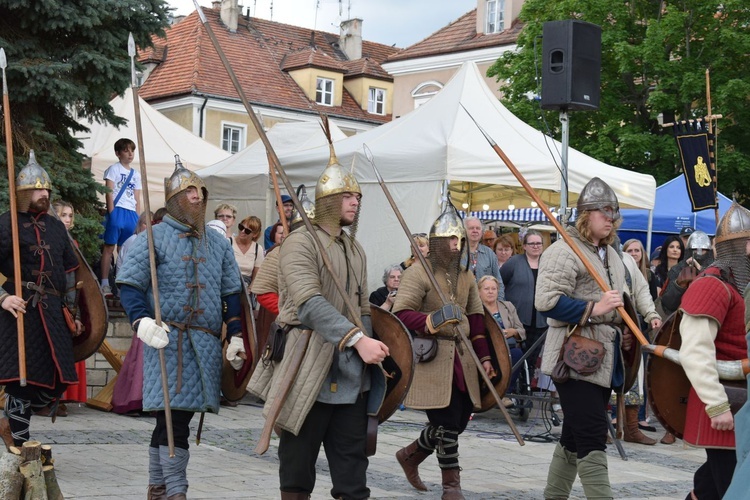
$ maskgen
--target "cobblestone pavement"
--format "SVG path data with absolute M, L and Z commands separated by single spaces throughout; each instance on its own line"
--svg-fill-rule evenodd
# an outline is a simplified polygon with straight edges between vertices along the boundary
M 32 418 L 32 438 L 52 445 L 58 479 L 66 499 L 144 499 L 147 483 L 147 448 L 154 422 L 152 418 L 121 416 L 69 404 L 69 416 L 52 424 L 48 418 Z M 514 418 L 520 433 L 526 436 L 526 445 L 520 447 L 498 410 L 476 415 L 460 439 L 461 478 L 464 495 L 469 499 L 541 499 L 554 442 L 546 440 L 559 436 L 560 427 L 551 424 L 547 407 L 547 412 L 535 407 L 526 423 Z M 200 447 L 193 444 L 198 418 L 194 418 L 188 475 L 190 482 L 189 499 L 241 498 L 245 499 L 278 498 L 278 479 L 277 440 L 275 436 L 267 453 L 261 456 L 252 452 L 263 425 L 260 406 L 247 398 L 237 408 L 221 408 L 220 415 L 206 415 Z M 621 459 L 613 446 L 608 449 L 609 469 L 615 499 L 651 499 L 684 498 L 692 483 L 692 474 L 704 460 L 704 451 L 684 447 L 679 440 L 675 445 L 647 446 L 623 443 L 628 456 L 627 462 Z M 421 475 L 431 492 L 418 492 L 407 483 L 394 457 L 396 451 L 416 438 L 425 420 L 423 412 L 406 410 L 398 412 L 380 427 L 377 454 L 371 458 L 368 474 L 372 497 L 381 499 L 440 498 L 440 473 L 434 456 L 427 459 L 420 468 Z M 318 477 L 313 499 L 329 498 L 331 485 L 325 456 L 322 452 L 317 465 Z M 571 498 L 584 498 L 580 483 L 576 481 Z

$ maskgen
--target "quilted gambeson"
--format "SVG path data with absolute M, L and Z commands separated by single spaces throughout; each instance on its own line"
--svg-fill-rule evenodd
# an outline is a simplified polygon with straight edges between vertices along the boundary
M 24 320 L 27 378 L 28 384 L 49 388 L 55 386 L 55 371 L 61 381 L 71 384 L 78 381 L 74 365 L 72 337 L 63 316 L 63 296 L 47 294 L 36 306 L 27 305 Z M 21 280 L 40 284 L 64 294 L 66 287 L 65 273 L 77 269 L 78 262 L 64 225 L 57 219 L 47 214 L 18 213 L 19 238 L 20 242 Z M 17 329 L 17 320 L 11 313 L 2 309 L 0 313 L 0 384 L 19 380 Z M 14 280 L 10 213 L 0 214 L 0 273 Z M 7 281 L 2 287 L 9 293 L 14 294 L 15 285 Z M 25 288 L 23 295 L 27 300 L 35 293 Z
M 229 241 L 214 231 L 205 231 L 202 239 L 187 226 L 166 215 L 161 223 L 153 227 L 159 297 L 162 320 L 170 325 L 169 344 L 164 350 L 167 367 L 171 409 L 200 412 L 209 411 L 218 412 L 222 361 L 222 348 L 219 336 L 222 326 L 222 297 L 241 292 L 240 274 Z M 143 292 L 153 308 L 153 299 L 146 233 L 144 232 L 133 242 L 128 259 L 118 273 L 117 283 L 130 285 Z M 164 410 L 158 350 L 145 346 L 144 354 L 143 411 Z M 178 354 L 181 340 L 181 385 L 178 393 Z M 189 323 L 193 326 L 186 332 L 180 331 L 180 326 Z M 128 310 L 128 304 L 123 301 L 123 306 Z

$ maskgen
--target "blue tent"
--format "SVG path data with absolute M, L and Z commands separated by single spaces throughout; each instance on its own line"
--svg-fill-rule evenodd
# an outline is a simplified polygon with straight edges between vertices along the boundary
M 656 188 L 656 195 L 653 213 L 652 238 L 651 248 L 657 248 L 670 234 L 678 234 L 682 228 L 688 226 L 705 232 L 710 235 L 714 235 L 716 227 L 714 210 L 710 209 L 695 212 L 691 212 L 691 205 L 684 178 L 679 176 Z M 648 226 L 649 211 L 640 209 L 621 209 L 623 221 L 619 233 L 621 242 L 631 238 L 639 238 L 646 245 Z M 719 211 L 721 217 L 732 204 L 732 200 L 719 193 Z

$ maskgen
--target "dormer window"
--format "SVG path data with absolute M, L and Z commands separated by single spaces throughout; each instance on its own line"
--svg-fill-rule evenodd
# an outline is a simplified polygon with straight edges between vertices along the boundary
M 327 106 L 333 106 L 334 81 L 330 79 L 318 77 L 316 85 L 316 103 Z
M 381 88 L 369 87 L 368 106 L 368 112 L 372 114 L 383 115 L 385 114 L 385 108 L 386 90 Z
M 504 22 L 505 0 L 487 0 L 485 12 L 486 20 L 486 29 L 485 31 L 487 34 L 503 32 L 504 28 Z

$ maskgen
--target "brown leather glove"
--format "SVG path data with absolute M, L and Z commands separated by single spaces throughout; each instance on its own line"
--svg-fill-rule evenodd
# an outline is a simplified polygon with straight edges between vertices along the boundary
M 680 272 L 676 280 L 676 284 L 682 288 L 687 288 L 697 276 L 699 272 L 695 267 L 691 266 L 685 266 Z

